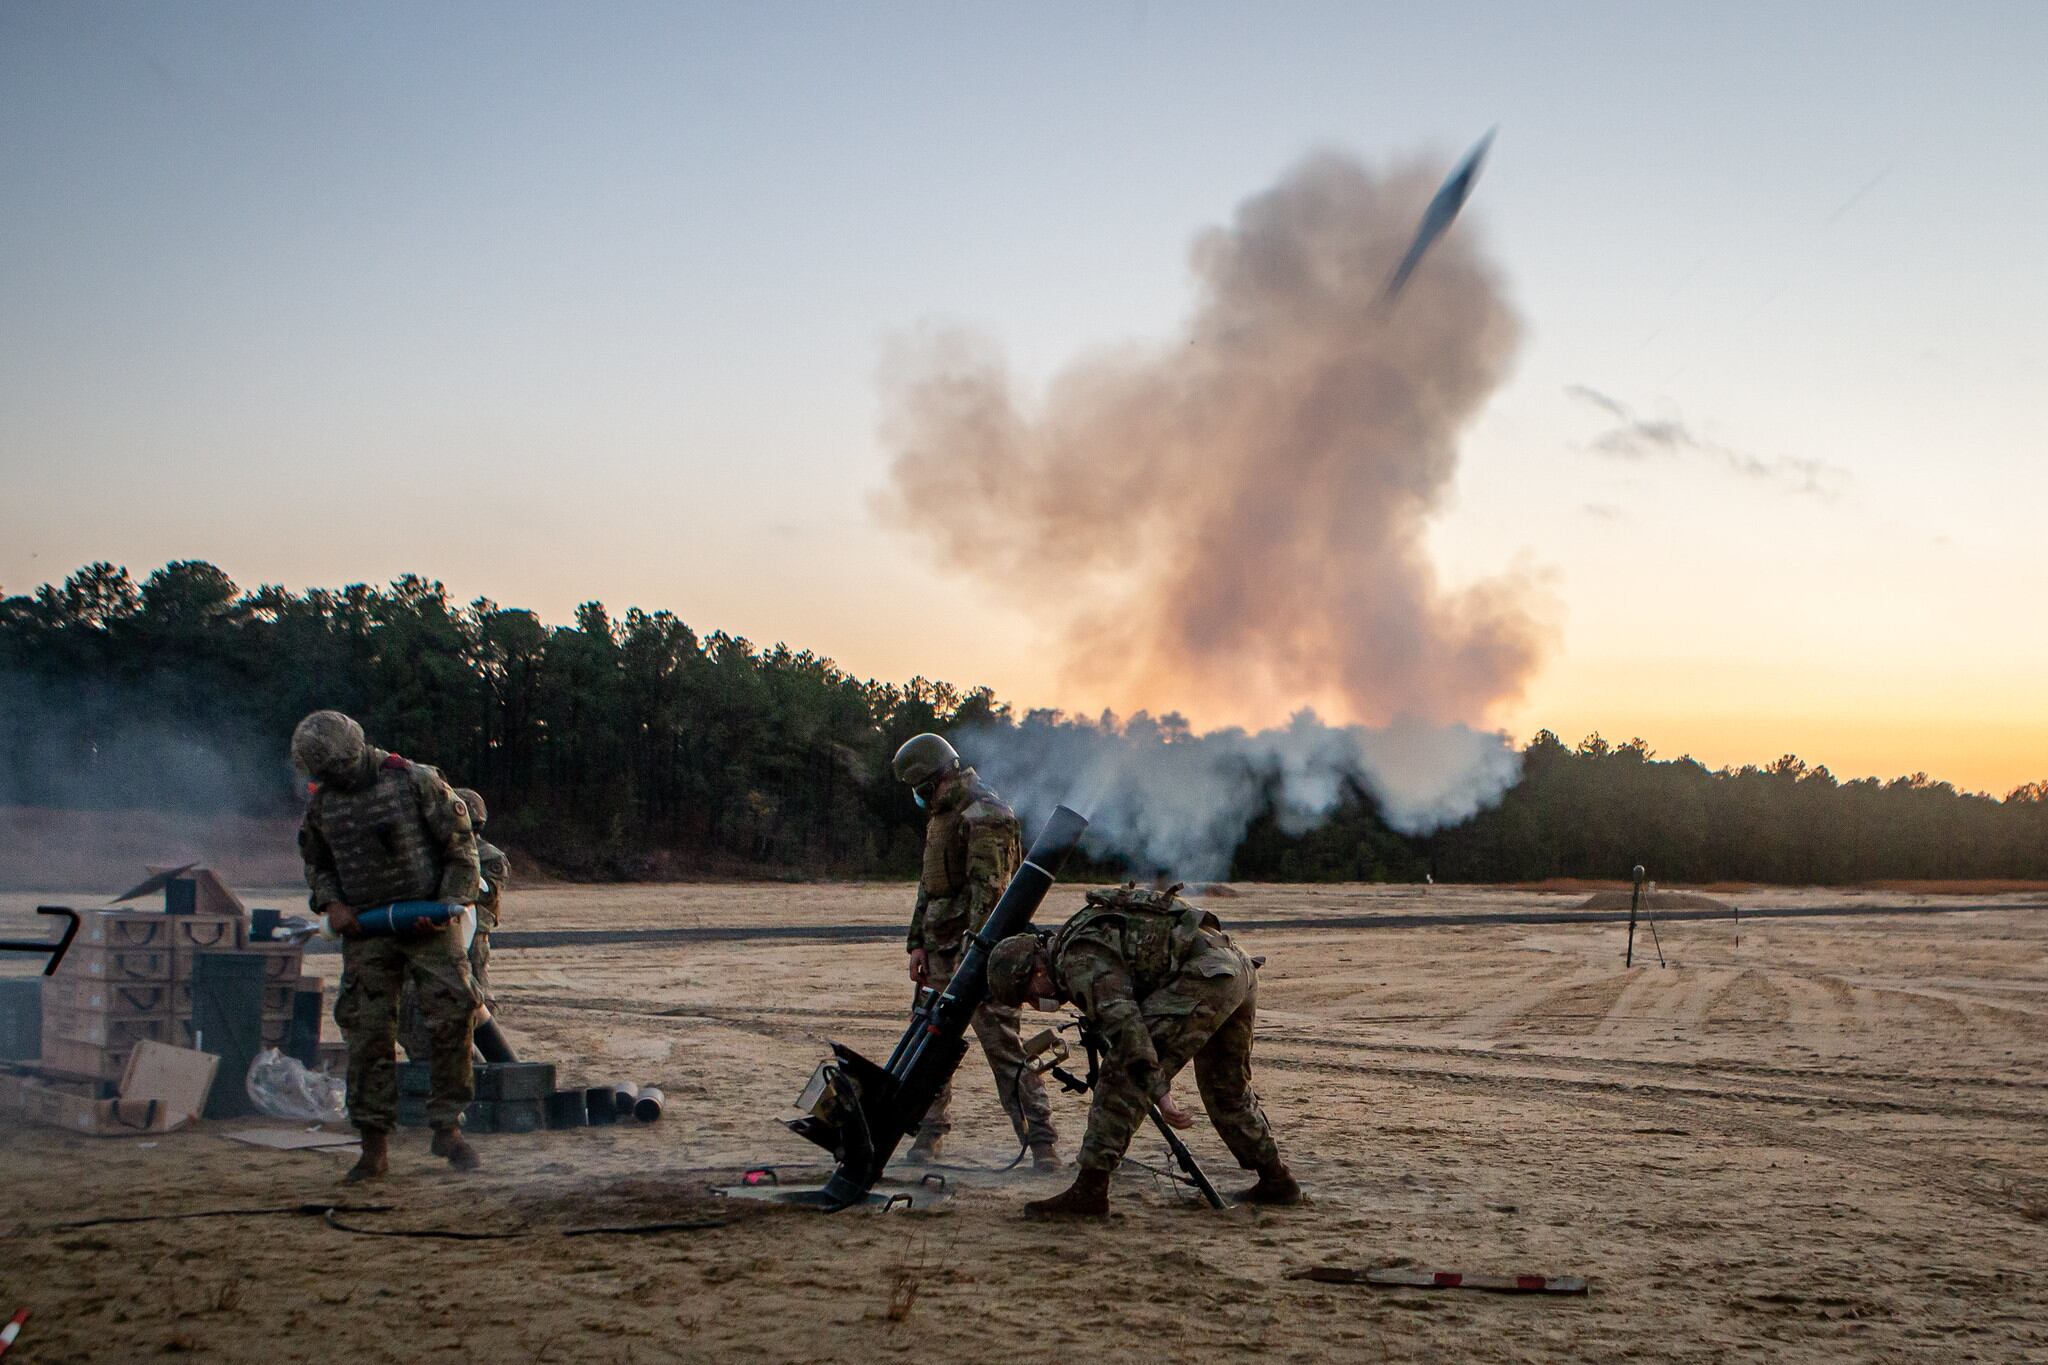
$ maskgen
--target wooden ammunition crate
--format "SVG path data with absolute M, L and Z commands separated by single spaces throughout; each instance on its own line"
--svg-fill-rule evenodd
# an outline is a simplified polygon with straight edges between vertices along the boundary
M 69 1082 L 53 1078 L 25 1081 L 21 1088 L 21 1113 L 29 1120 L 82 1131 L 95 1131 L 106 1120 L 113 1101 L 101 1098 L 97 1084 Z
M 120 1018 L 169 1017 L 173 1012 L 174 986 L 169 982 L 127 982 L 72 975 L 67 971 L 45 980 L 44 1001 L 64 1008 L 90 1011 Z
M 281 981 L 267 978 L 260 989 L 261 1011 L 264 1016 L 280 1015 L 288 1017 L 292 1008 L 293 997 L 297 990 L 296 979 Z M 193 987 L 189 978 L 172 983 L 169 989 L 170 1012 L 175 1016 L 189 1019 L 193 1012 Z
M 292 983 L 301 975 L 303 967 L 303 945 L 273 941 L 245 944 L 244 951 L 262 956 L 266 959 L 265 978 L 268 983 Z
M 261 1011 L 264 1015 L 289 1015 L 296 990 L 296 979 L 280 981 L 267 977 L 260 989 Z M 193 1012 L 193 987 L 189 978 L 172 983 L 169 990 L 170 1012 L 179 1017 L 190 1018 Z
M 168 948 L 172 943 L 171 919 L 159 912 L 99 910 L 81 916 L 82 923 L 73 948 L 96 947 L 123 950 Z
M 192 954 L 201 951 L 217 952 L 238 950 L 243 946 L 244 934 L 242 921 L 235 917 L 215 915 L 192 915 L 188 916 L 166 917 L 173 926 L 170 948 L 173 955 L 173 979 L 182 981 L 190 979 Z
M 112 1046 L 46 1036 L 43 1043 L 41 1070 L 64 1077 L 102 1082 L 119 1081 L 135 1043 Z
M 93 946 L 80 948 L 75 946 L 65 958 L 62 971 L 67 974 L 108 981 L 169 982 L 172 978 L 172 953 L 167 949 L 122 949 Z
M 46 1056 L 49 1039 L 58 1039 L 106 1048 L 131 1049 L 135 1043 L 147 1040 L 183 1045 L 177 1021 L 167 1014 L 135 1017 L 123 1017 L 45 1002 L 42 1025 Z

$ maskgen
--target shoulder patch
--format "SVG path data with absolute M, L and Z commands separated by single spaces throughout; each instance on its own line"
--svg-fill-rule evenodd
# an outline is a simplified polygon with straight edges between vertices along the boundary
M 381 765 L 386 770 L 404 770 L 413 767 L 410 761 L 396 754 L 388 754 Z

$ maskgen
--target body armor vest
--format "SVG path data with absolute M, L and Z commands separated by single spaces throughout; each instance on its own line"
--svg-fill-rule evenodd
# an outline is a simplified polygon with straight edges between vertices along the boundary
M 350 791 L 323 785 L 315 795 L 318 829 L 330 849 L 347 905 L 364 909 L 402 900 L 433 900 L 441 883 L 441 867 L 435 841 L 425 822 L 409 765 L 394 766 L 387 760 L 365 787 Z
M 948 793 L 942 808 L 935 809 L 928 820 L 919 887 L 932 900 L 946 900 L 958 895 L 967 887 L 969 844 L 965 815 L 975 803 L 985 801 L 1000 807 L 1000 799 L 982 783 L 971 768 L 962 773 L 962 781 Z M 1004 883 L 1021 862 L 1021 846 L 1011 849 L 1007 867 L 1000 871 Z M 1019 842 L 1012 835 L 1011 844 Z
M 965 887 L 966 841 L 963 836 L 964 806 L 946 811 L 934 812 L 928 823 L 919 887 L 932 899 L 949 899 Z

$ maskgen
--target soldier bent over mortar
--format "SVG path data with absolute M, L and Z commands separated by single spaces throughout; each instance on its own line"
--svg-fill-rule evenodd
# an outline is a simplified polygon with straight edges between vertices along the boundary
M 1281 1157 L 1251 1082 L 1250 1064 L 1256 1009 L 1256 965 L 1224 934 L 1214 916 L 1179 899 L 1176 893 L 1129 888 L 1087 894 L 1084 908 L 1048 937 L 1027 933 L 1005 938 L 989 955 L 988 984 L 990 999 L 1013 1007 L 1029 999 L 1040 1010 L 1071 1002 L 1082 1011 L 1105 1049 L 1096 1083 L 1076 1181 L 1066 1193 L 1025 1205 L 1035 1215 L 1105 1216 L 1110 1178 L 1152 1103 L 1177 1127 L 1188 1122 L 1167 1093 L 1175 1075 L 1192 1060 L 1201 1099 L 1214 1127 L 1242 1168 L 1258 1172 L 1259 1180 L 1236 1197 L 1245 1203 L 1300 1204 L 1303 1194 Z

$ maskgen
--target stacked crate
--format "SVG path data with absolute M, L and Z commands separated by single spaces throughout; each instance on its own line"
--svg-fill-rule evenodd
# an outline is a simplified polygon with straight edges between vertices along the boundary
M 473 1097 L 462 1118 L 463 1128 L 472 1133 L 533 1133 L 548 1126 L 548 1101 L 555 1092 L 556 1069 L 553 1063 L 475 1063 Z M 430 1063 L 423 1061 L 405 1061 L 397 1065 L 398 1121 L 401 1126 L 418 1127 L 427 1125 L 427 1107 L 432 1091 Z
M 77 938 L 57 974 L 46 979 L 42 999 L 42 1071 L 108 1087 L 119 1079 L 135 1045 L 145 1039 L 189 1047 L 189 1007 L 182 1026 L 175 1008 L 172 949 L 174 918 L 158 912 L 102 911 L 84 914 Z
M 43 994 L 41 1071 L 103 1085 L 118 1080 L 135 1045 L 146 1039 L 183 1047 L 206 1046 L 194 1033 L 193 966 L 197 953 L 255 954 L 264 958 L 261 1033 L 263 1045 L 283 1048 L 290 1032 L 295 996 L 301 988 L 302 950 L 296 943 L 248 943 L 240 915 L 104 910 L 83 915 L 79 935 L 58 973 L 48 979 Z M 318 979 L 307 979 L 308 988 L 318 990 Z

